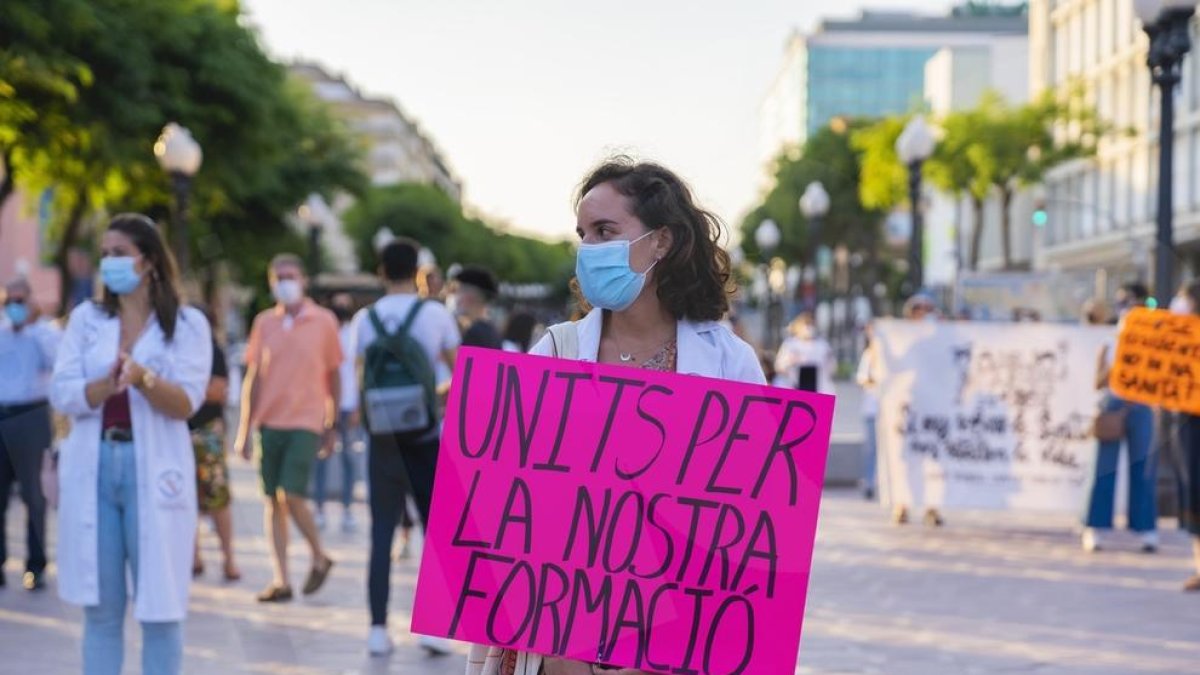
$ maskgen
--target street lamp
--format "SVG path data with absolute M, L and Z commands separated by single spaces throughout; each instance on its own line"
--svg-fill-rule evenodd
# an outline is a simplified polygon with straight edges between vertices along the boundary
M 297 216 L 300 222 L 307 226 L 308 242 L 308 259 L 307 264 L 309 277 L 314 286 L 321 267 L 320 252 L 321 235 L 325 222 L 328 208 L 320 194 L 313 193 L 297 208 Z
M 922 116 L 916 115 L 909 120 L 896 142 L 896 152 L 901 162 L 908 168 L 909 180 L 909 193 L 912 222 L 909 245 L 909 293 L 914 294 L 920 291 L 923 284 L 923 226 L 920 201 L 922 163 L 932 155 L 936 143 L 932 132 Z
M 799 207 L 801 212 L 809 222 L 809 266 L 815 269 L 817 262 L 817 252 L 819 245 L 822 218 L 827 214 L 830 208 L 830 197 L 820 180 L 809 183 L 799 201 Z M 821 299 L 820 284 L 818 279 L 816 290 L 815 304 L 819 306 Z
M 1153 82 L 1160 90 L 1159 162 L 1156 231 L 1155 294 L 1161 305 L 1174 291 L 1173 258 L 1173 175 L 1174 115 L 1174 90 L 1181 80 L 1182 60 L 1191 48 L 1189 30 L 1191 19 L 1195 11 L 1195 0 L 1134 0 L 1134 9 L 1150 41 L 1147 62 Z
M 174 196 L 174 206 L 172 212 L 171 235 L 172 246 L 180 271 L 185 274 L 190 273 L 189 258 L 189 241 L 187 229 L 188 206 L 192 179 L 201 166 L 203 157 L 201 147 L 195 140 L 188 129 L 174 122 L 170 122 L 164 127 L 153 148 L 155 156 L 161 167 L 171 179 Z
M 762 256 L 763 277 L 766 281 L 766 300 L 764 308 L 764 332 L 763 345 L 765 349 L 773 349 L 780 332 L 775 325 L 775 301 L 773 289 L 770 280 L 770 269 L 769 265 L 772 253 L 780 244 L 782 236 L 778 226 L 772 219 L 766 219 L 755 229 L 755 242 Z

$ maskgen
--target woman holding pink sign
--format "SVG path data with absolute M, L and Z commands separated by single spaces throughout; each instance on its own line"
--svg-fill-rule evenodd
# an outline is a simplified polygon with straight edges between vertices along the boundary
M 719 219 L 696 204 L 689 188 L 676 174 L 661 166 L 618 156 L 600 165 L 582 183 L 576 205 L 579 245 L 576 268 L 577 299 L 588 314 L 578 321 L 554 325 L 530 350 L 530 354 L 703 376 L 765 385 L 763 370 L 753 348 L 719 323 L 727 311 L 733 286 L 730 257 L 719 245 L 724 227 Z M 467 675 L 639 675 L 641 670 L 541 656 L 476 645 L 468 660 Z M 596 661 L 605 660 L 601 649 Z

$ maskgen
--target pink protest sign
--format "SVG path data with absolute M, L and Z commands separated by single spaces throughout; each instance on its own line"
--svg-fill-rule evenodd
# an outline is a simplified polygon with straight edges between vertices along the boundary
M 441 444 L 430 523 L 419 577 L 412 628 L 415 632 L 651 671 L 714 674 L 794 673 L 834 404 L 830 396 L 689 376 L 476 349 L 460 351 Z

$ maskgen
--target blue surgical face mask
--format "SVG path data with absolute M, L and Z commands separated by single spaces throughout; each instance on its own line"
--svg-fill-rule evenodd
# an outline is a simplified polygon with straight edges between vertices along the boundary
M 5 312 L 7 317 L 14 326 L 21 326 L 28 320 L 29 314 L 28 306 L 23 302 L 13 302 L 5 305 Z
M 576 274 L 584 297 L 592 306 L 613 311 L 624 311 L 636 301 L 645 285 L 647 274 L 657 264 L 657 260 L 644 272 L 635 272 L 630 265 L 630 246 L 655 232 L 651 231 L 633 240 L 612 241 L 598 244 L 581 244 L 577 255 Z
M 130 293 L 137 289 L 141 282 L 141 276 L 135 269 L 135 258 L 131 256 L 121 256 L 119 257 L 106 257 L 101 260 L 100 267 L 101 276 L 104 284 L 113 294 L 122 295 Z

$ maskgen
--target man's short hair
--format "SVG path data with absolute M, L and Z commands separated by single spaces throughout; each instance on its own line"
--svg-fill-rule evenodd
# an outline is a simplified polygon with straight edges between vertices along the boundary
M 415 279 L 417 270 L 420 245 L 415 241 L 406 237 L 397 237 L 384 246 L 379 255 L 380 263 L 380 271 L 385 280 L 392 282 L 402 282 Z
M 460 285 L 469 287 L 481 293 L 484 299 L 489 302 L 495 298 L 499 290 L 497 281 L 492 271 L 480 266 L 470 265 L 462 268 L 454 278 Z
M 296 267 L 301 273 L 305 272 L 304 262 L 299 256 L 293 253 L 280 253 L 272 258 L 269 269 L 273 271 L 277 270 L 281 267 L 290 266 Z

